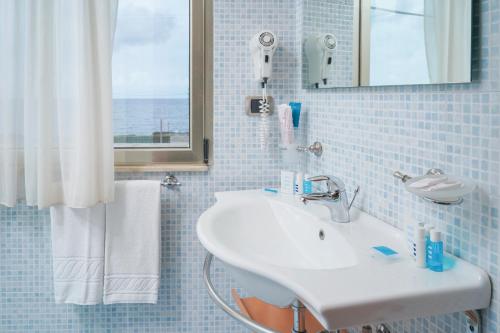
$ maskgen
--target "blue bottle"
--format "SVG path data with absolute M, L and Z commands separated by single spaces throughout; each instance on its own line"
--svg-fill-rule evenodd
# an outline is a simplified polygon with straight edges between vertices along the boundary
M 429 269 L 436 272 L 443 272 L 444 254 L 443 243 L 441 235 L 441 232 L 435 230 L 431 230 L 430 235 L 430 244 L 427 255 L 427 264 Z
M 309 194 L 313 192 L 312 185 L 312 181 L 309 180 L 310 177 L 307 173 L 304 177 L 303 186 L 303 193 L 305 194 Z
M 293 127 L 298 129 L 299 125 L 301 109 L 301 103 L 299 102 L 290 102 L 289 105 L 291 107 L 292 111 L 292 117 Z

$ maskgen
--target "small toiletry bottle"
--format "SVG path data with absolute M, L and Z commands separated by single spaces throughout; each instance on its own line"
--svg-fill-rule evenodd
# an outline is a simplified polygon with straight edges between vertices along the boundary
M 434 228 L 435 227 L 430 224 L 426 223 L 424 226 L 425 230 L 426 250 L 426 258 L 431 248 L 430 233 Z
M 423 225 L 425 229 L 426 233 L 426 237 L 428 241 L 430 238 L 430 231 L 434 229 L 434 228 L 435 227 L 430 224 L 427 223 Z
M 303 186 L 303 192 L 304 194 L 308 194 L 312 193 L 312 181 L 309 180 L 310 176 L 311 175 L 306 174 L 304 177 Z
M 293 171 L 281 170 L 281 186 L 280 188 L 282 193 L 291 194 L 295 193 L 294 192 L 295 173 Z
M 304 192 L 303 185 L 304 187 L 303 181 L 304 183 L 304 174 L 301 172 L 297 172 L 295 178 L 295 191 L 294 191 L 296 195 L 302 195 Z
M 416 263 L 417 267 L 422 268 L 423 268 L 427 267 L 426 260 L 426 254 L 427 250 L 426 241 L 426 231 L 424 227 L 420 226 L 417 229 L 415 236 L 415 255 Z
M 291 109 L 292 113 L 293 131 L 296 144 L 297 143 L 302 145 L 302 141 L 301 128 L 299 128 L 300 119 L 301 113 L 301 103 L 299 102 L 290 102 L 289 105 Z
M 299 102 L 290 102 L 289 105 L 290 106 L 292 111 L 293 127 L 295 128 L 299 128 L 300 115 L 301 111 L 301 103 Z
M 417 222 L 410 214 L 406 214 L 404 218 L 405 222 L 405 229 L 407 238 L 408 248 L 411 256 L 415 259 L 416 255 L 416 237 L 417 229 L 420 227 L 424 228 L 424 224 L 422 223 Z
M 431 230 L 430 235 L 430 250 L 427 255 L 427 264 L 430 270 L 437 272 L 443 272 L 443 243 L 441 235 L 441 232 L 435 230 Z

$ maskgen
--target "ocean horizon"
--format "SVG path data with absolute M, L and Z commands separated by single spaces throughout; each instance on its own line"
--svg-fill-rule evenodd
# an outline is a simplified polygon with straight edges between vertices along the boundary
M 167 98 L 163 99 L 153 98 L 113 98 L 113 131 L 115 136 L 149 136 L 156 132 L 161 132 L 184 133 L 189 133 L 189 123 L 190 119 L 188 98 Z

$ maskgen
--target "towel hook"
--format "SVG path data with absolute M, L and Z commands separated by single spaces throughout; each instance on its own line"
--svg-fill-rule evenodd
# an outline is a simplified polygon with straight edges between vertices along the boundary
M 179 187 L 177 186 L 181 186 L 181 184 L 176 177 L 172 174 L 165 176 L 161 182 L 161 186 L 169 188 L 169 189 Z

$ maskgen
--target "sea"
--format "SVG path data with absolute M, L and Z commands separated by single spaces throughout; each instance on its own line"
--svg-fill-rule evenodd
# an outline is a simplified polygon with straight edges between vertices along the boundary
M 115 136 L 131 135 L 144 136 L 148 136 L 155 132 L 159 132 L 161 128 L 163 132 L 178 133 L 189 133 L 189 98 L 175 98 L 173 99 L 113 99 L 113 128 Z

